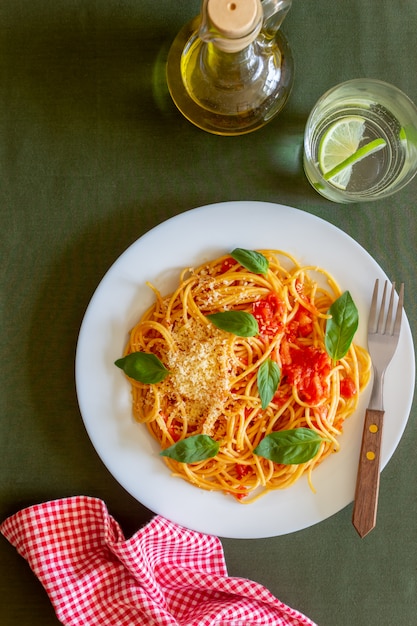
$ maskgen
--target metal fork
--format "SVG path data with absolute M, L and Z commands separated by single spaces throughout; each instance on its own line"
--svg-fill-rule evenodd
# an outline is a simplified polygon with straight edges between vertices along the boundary
M 383 387 L 385 372 L 396 350 L 400 333 L 404 295 L 404 283 L 401 284 L 396 312 L 394 315 L 394 305 L 395 283 L 392 283 L 387 312 L 386 314 L 387 296 L 387 281 L 385 281 L 381 303 L 378 314 L 378 290 L 379 282 L 377 278 L 374 288 L 368 326 L 368 345 L 374 372 L 374 381 L 370 401 L 365 416 L 357 479 L 356 486 L 352 522 L 357 531 L 362 538 L 375 527 L 379 489 L 380 465 L 380 453 L 384 412 L 383 397 Z

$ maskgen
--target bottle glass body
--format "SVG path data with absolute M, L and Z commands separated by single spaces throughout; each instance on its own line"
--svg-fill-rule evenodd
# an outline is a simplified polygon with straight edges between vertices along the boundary
M 227 52 L 219 49 L 215 43 L 203 41 L 199 35 L 200 18 L 196 18 L 181 30 L 171 48 L 168 59 L 167 76 L 170 93 L 176 105 L 186 118 L 197 126 L 209 132 L 227 135 L 240 134 L 253 131 L 267 123 L 283 108 L 290 94 L 293 78 L 293 59 L 287 42 L 280 30 L 273 39 L 259 36 L 247 46 L 238 52 Z

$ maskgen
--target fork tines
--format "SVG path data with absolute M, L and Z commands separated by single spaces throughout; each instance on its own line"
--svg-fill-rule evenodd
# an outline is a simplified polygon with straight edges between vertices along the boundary
M 395 282 L 392 283 L 389 299 L 388 311 L 385 316 L 386 301 L 387 297 L 388 281 L 385 281 L 379 313 L 379 317 L 377 314 L 377 306 L 379 286 L 379 279 L 376 278 L 372 299 L 369 322 L 369 332 L 391 335 L 399 335 L 400 331 L 404 297 L 404 283 L 401 283 L 398 298 L 398 304 L 395 319 L 393 314 L 394 306 Z

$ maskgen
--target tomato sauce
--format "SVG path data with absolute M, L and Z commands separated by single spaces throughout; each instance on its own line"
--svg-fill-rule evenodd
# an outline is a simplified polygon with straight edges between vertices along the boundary
M 283 319 L 285 311 L 285 304 L 279 299 L 277 295 L 271 292 L 267 297 L 253 303 L 252 308 L 252 313 L 257 321 L 258 323 L 260 335 L 271 337 L 284 330 L 284 326 Z

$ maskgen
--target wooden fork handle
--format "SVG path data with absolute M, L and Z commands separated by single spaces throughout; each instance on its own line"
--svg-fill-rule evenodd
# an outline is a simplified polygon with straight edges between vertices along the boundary
M 364 425 L 358 470 L 352 520 L 353 524 L 358 533 L 362 538 L 374 528 L 376 524 L 376 519 L 379 489 L 380 467 L 380 456 L 382 433 L 384 411 L 380 410 L 366 409 Z

